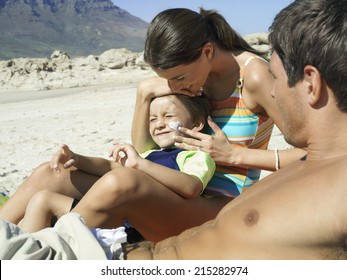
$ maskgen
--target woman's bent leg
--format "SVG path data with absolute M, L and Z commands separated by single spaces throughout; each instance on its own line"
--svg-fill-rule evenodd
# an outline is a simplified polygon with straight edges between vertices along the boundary
M 47 190 L 80 199 L 99 178 L 99 177 L 80 171 L 75 168 L 65 169 L 61 166 L 61 172 L 57 173 L 50 168 L 49 163 L 44 163 L 34 170 L 34 172 L 25 180 L 11 197 L 0 209 L 0 218 L 17 224 L 23 217 L 27 206 L 34 194 L 41 190 Z
M 215 217 L 221 209 L 227 202 L 223 200 L 198 198 L 191 200 L 185 199 L 172 191 L 151 177 L 139 171 L 129 168 L 121 168 L 109 172 L 96 182 L 93 186 L 72 211 L 81 214 L 89 227 L 97 227 L 110 228 L 120 226 L 124 220 L 128 220 L 147 240 L 158 241 L 167 237 L 178 234 L 184 230 L 201 224 Z

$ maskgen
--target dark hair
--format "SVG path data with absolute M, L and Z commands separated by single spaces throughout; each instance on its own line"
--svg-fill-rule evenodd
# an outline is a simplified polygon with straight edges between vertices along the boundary
M 288 78 L 288 84 L 291 88 L 299 81 L 303 79 L 304 74 L 303 70 L 306 65 L 311 65 L 317 68 L 329 87 L 333 90 L 339 110 L 347 112 L 347 0 L 297 0 L 281 11 L 275 18 L 273 23 L 270 28 L 269 40 L 273 50 L 277 53 L 281 60 Z
M 166 10 L 158 14 L 151 22 L 148 29 L 145 43 L 144 56 L 145 61 L 155 69 L 168 69 L 183 64 L 188 64 L 194 62 L 200 57 L 202 49 L 208 41 L 224 50 L 231 51 L 240 50 L 249 51 L 261 56 L 266 54 L 253 49 L 236 31 L 234 31 L 222 16 L 214 10 L 205 10 L 200 7 L 200 13 L 187 9 L 180 8 Z
M 191 116 L 194 120 L 195 121 L 203 122 L 204 124 L 204 129 L 202 130 L 205 130 L 207 126 L 207 119 L 210 114 L 211 109 L 210 104 L 205 94 L 201 93 L 203 94 L 201 96 L 191 97 L 186 95 L 180 94 L 173 94 L 183 105 L 187 110 Z

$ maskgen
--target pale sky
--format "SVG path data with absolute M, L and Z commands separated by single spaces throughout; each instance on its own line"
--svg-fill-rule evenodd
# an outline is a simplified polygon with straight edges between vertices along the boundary
M 131 14 L 140 18 L 147 22 L 151 21 L 157 13 L 169 8 L 187 8 L 198 11 L 199 7 L 202 7 L 206 9 L 214 9 L 221 13 L 232 27 L 238 32 L 243 35 L 252 33 L 263 32 L 267 32 L 276 14 L 282 9 L 290 4 L 294 0 L 169 0 L 111 0 L 115 5 L 125 10 Z

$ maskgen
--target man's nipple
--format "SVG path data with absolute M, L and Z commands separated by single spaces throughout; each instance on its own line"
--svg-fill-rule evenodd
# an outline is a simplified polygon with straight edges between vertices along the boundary
M 247 212 L 245 216 L 244 221 L 247 226 L 253 226 L 257 224 L 260 216 L 258 211 L 254 209 L 251 209 L 251 210 Z

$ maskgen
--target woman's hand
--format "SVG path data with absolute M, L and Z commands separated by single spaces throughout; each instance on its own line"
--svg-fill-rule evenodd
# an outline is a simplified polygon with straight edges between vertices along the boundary
M 175 141 L 175 146 L 181 148 L 189 150 L 201 150 L 210 154 L 211 156 L 217 164 L 228 165 L 236 165 L 238 162 L 237 158 L 238 153 L 242 148 L 235 145 L 230 144 L 227 137 L 221 129 L 208 117 L 208 123 L 215 135 L 210 135 L 199 132 L 182 127 L 179 129 L 179 131 L 191 137 L 176 136 L 174 137 Z
M 113 146 L 109 152 L 109 156 L 113 158 L 115 162 L 117 162 L 124 166 L 133 168 L 137 168 L 139 164 L 139 163 L 143 158 L 138 154 L 132 145 L 125 143 L 120 143 L 117 142 L 113 143 Z
M 77 155 L 72 152 L 66 144 L 62 144 L 60 149 L 54 154 L 50 162 L 50 166 L 54 171 L 59 172 L 60 172 L 59 163 L 63 164 L 63 168 L 68 168 L 77 164 L 78 159 Z

